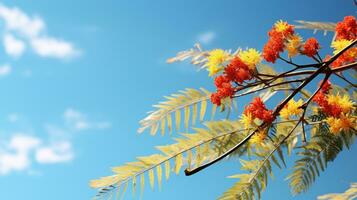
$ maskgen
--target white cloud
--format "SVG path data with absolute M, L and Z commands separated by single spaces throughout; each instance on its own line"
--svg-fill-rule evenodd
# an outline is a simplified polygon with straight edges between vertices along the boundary
M 69 108 L 65 110 L 64 115 L 65 124 L 71 129 L 77 131 L 79 131 L 91 129 L 106 129 L 111 127 L 111 123 L 109 122 L 101 121 L 103 122 L 92 121 L 88 120 L 86 115 L 85 115 L 79 111 L 76 110 L 71 108 Z
M 23 37 L 29 43 L 36 54 L 42 57 L 45 57 L 61 59 L 66 59 L 74 57 L 80 55 L 80 51 L 76 49 L 72 43 L 67 41 L 62 40 L 46 34 L 46 26 L 44 22 L 40 17 L 36 16 L 30 16 L 28 15 L 18 8 L 10 8 L 0 4 L 0 19 L 4 20 L 5 24 L 5 31 L 4 40 L 8 42 L 8 45 L 5 44 L 5 48 L 7 53 L 12 56 L 21 56 L 25 49 L 25 44 L 20 40 L 13 37 L 10 33 L 15 33 Z
M 31 45 L 34 51 L 39 55 L 43 57 L 62 58 L 64 59 L 69 58 L 76 56 L 77 56 L 81 53 L 79 51 L 75 49 L 71 43 L 61 40 L 53 38 L 47 37 L 43 37 L 41 38 L 35 38 L 31 40 Z
M 10 65 L 6 64 L 1 66 L 0 67 L 0 76 L 5 76 L 11 73 L 12 69 Z
M 5 52 L 9 55 L 13 57 L 20 57 L 23 53 L 25 49 L 25 44 L 23 41 L 16 38 L 11 34 L 8 34 L 8 33 L 4 35 L 4 42 Z
M 211 43 L 214 39 L 216 36 L 215 32 L 211 31 L 207 31 L 209 32 L 206 32 L 199 34 L 197 38 L 199 40 L 197 41 L 203 44 L 207 44 L 206 45 Z
M 30 166 L 31 162 L 30 158 L 29 156 L 31 151 L 37 147 L 41 142 L 39 139 L 34 137 L 21 134 L 17 134 L 12 137 L 10 141 L 0 152 L 0 175 L 5 175 L 13 171 L 21 171 L 26 169 Z
M 15 7 L 16 8 L 9 8 L 5 6 L 0 4 L 0 16 L 5 22 L 5 28 L 10 31 L 13 31 L 18 32 L 23 35 L 29 37 L 33 37 L 37 36 L 42 32 L 44 31 L 45 27 L 45 25 L 42 19 L 38 17 L 31 17 L 29 16 L 21 10 Z
M 53 144 L 50 146 L 43 147 L 39 148 L 36 152 L 36 159 L 38 163 L 47 164 L 59 163 L 71 161 L 74 157 L 74 155 L 72 151 L 71 143 L 67 141 L 63 142 L 60 142 Z

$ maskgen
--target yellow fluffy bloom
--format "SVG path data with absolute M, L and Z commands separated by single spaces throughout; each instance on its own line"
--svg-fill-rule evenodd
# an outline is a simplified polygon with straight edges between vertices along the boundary
M 275 26 L 276 31 L 280 32 L 284 32 L 287 28 L 288 29 L 289 26 L 287 22 L 280 20 L 276 22 L 274 26 Z
M 288 120 L 291 116 L 298 116 L 302 114 L 303 110 L 300 108 L 303 104 L 303 100 L 301 99 L 298 101 L 297 102 L 293 99 L 291 99 L 287 104 L 280 112 L 280 116 L 284 119 Z
M 241 120 L 240 120 L 243 124 L 245 128 L 247 128 L 251 126 L 253 122 L 253 120 L 254 120 L 252 115 L 249 113 L 245 114 L 242 114 Z
M 212 76 L 217 73 L 221 70 L 223 69 L 222 65 L 227 59 L 229 55 L 224 50 L 220 49 L 216 49 L 209 52 L 209 54 L 207 64 L 207 69 L 209 72 L 209 76 Z
M 298 35 L 295 35 L 291 36 L 288 40 L 288 41 L 286 45 L 286 49 L 288 53 L 289 58 L 291 58 L 299 54 L 299 52 L 302 42 L 302 38 Z
M 259 131 L 252 136 L 250 140 L 251 143 L 254 144 L 259 144 L 263 142 L 267 135 L 267 131 L 266 130 L 262 130 L 260 131 Z
M 332 134 L 337 134 L 341 131 L 347 131 L 351 128 L 355 128 L 356 127 L 356 123 L 354 118 L 343 115 L 341 115 L 340 118 L 328 117 L 326 120 L 330 130 Z
M 240 51 L 239 54 L 240 59 L 246 64 L 247 64 L 250 69 L 253 70 L 255 69 L 256 65 L 260 63 L 262 60 L 261 53 L 255 49 L 254 48 L 250 48 L 250 49 L 244 51 Z
M 345 39 L 339 39 L 341 40 L 336 40 L 331 43 L 331 47 L 335 49 L 333 53 L 334 55 L 336 54 L 347 46 L 353 42 Z
M 347 113 L 351 111 L 353 108 L 353 103 L 350 99 L 348 95 L 340 96 L 339 94 L 335 95 L 329 94 L 331 95 L 327 95 L 327 100 L 330 105 L 334 105 L 333 104 L 340 106 L 338 107 L 341 107 L 343 113 Z

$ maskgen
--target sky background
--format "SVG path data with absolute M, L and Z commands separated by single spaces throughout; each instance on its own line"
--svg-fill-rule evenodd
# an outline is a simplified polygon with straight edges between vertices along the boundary
M 133 161 L 135 157 L 155 153 L 153 146 L 171 143 L 168 137 L 151 137 L 148 133 L 137 135 L 138 122 L 162 97 L 188 87 L 213 89 L 212 81 L 205 71 L 198 72 L 186 62 L 172 65 L 165 64 L 165 60 L 180 51 L 191 47 L 196 42 L 201 42 L 203 47 L 208 49 L 217 48 L 233 49 L 250 47 L 261 49 L 267 39 L 266 32 L 276 20 L 283 19 L 291 22 L 298 19 L 314 21 L 338 21 L 347 15 L 355 15 L 356 8 L 351 0 L 307 1 L 241 1 L 237 0 L 207 1 L 182 0 L 178 1 L 95 0 L 77 1 L 70 0 L 54 1 L 42 0 L 30 1 L 8 0 L 0 4 L 0 80 L 0 158 L 0 183 L 1 199 L 10 200 L 30 199 L 37 200 L 89 199 L 97 193 L 88 187 L 88 182 L 92 179 L 111 174 L 110 167 Z M 192 177 L 174 176 L 164 184 L 161 192 L 147 188 L 142 199 L 215 199 L 235 182 L 224 177 L 239 173 L 240 164 L 235 160 L 227 162 L 222 162 Z M 282 171 L 276 171 L 274 180 L 269 182 L 262 199 L 314 199 L 321 194 L 344 191 L 357 177 L 356 145 L 349 151 L 344 151 L 316 182 L 307 193 L 293 198 L 289 193 L 288 182 L 284 180 L 292 165 Z M 327 53 L 331 35 L 324 37 L 321 32 L 317 34 Z M 312 31 L 301 31 L 302 36 L 307 37 Z M 133 199 L 129 192 L 125 199 Z

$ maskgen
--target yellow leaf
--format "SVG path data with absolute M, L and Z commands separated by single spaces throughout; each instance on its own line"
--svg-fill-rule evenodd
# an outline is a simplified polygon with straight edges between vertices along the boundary
M 180 127 L 181 115 L 181 114 L 180 110 L 176 110 L 175 115 L 176 130 L 178 131 Z
M 141 191 L 140 194 L 141 192 L 140 196 L 142 197 L 144 189 L 145 180 L 145 176 L 146 175 L 142 174 L 140 176 L 140 187 Z
M 187 152 L 187 158 L 188 168 L 190 169 L 192 162 L 192 152 L 193 151 L 189 150 Z
M 205 100 L 204 99 L 201 103 L 200 117 L 200 121 L 202 122 L 204 118 L 207 106 L 207 101 Z
M 161 123 L 161 135 L 163 136 L 165 132 L 165 121 L 166 123 L 165 118 L 162 118 Z
M 218 106 L 214 104 L 213 103 L 212 108 L 211 120 L 213 120 L 216 112 L 217 107 Z M 223 104 L 222 103 L 222 105 L 223 105 Z
M 150 133 L 152 135 L 156 135 L 156 133 L 158 129 L 158 124 L 156 123 L 152 125 Z
M 128 187 L 128 183 L 130 182 L 127 181 L 124 186 L 121 196 L 120 200 L 121 199 L 123 199 L 127 188 Z
M 162 175 L 162 169 L 161 165 L 159 165 L 156 167 L 157 173 L 157 177 L 158 185 L 159 189 L 161 189 Z
M 196 149 L 196 163 L 198 168 L 201 164 L 202 159 L 201 156 L 201 150 L 200 146 L 197 146 Z
M 171 167 L 170 166 L 170 162 L 168 159 L 165 163 L 165 174 L 166 180 L 168 180 L 170 175 Z
M 172 118 L 170 113 L 168 116 L 167 114 L 167 120 L 168 128 L 171 135 L 172 132 Z
M 197 116 L 198 108 L 197 104 L 193 104 L 192 111 L 193 112 L 192 115 L 192 125 L 195 125 L 196 120 Z
M 154 173 L 153 169 L 150 169 L 148 173 L 149 175 L 149 180 L 151 188 L 154 189 L 154 181 L 155 177 L 154 179 Z
M 190 110 L 189 106 L 186 106 L 184 109 L 184 123 L 186 131 L 188 130 L 188 126 L 190 115 Z
M 136 190 L 136 176 L 133 176 L 132 181 L 132 188 L 133 196 L 135 196 Z
M 176 174 L 179 174 L 181 168 L 183 163 L 183 159 L 182 154 L 178 154 L 176 157 L 175 162 L 175 170 Z

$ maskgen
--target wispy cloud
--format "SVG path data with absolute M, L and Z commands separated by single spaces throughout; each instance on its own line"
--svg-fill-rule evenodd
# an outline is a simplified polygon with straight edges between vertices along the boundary
M 41 140 L 35 137 L 26 135 L 21 133 L 21 134 L 18 133 L 13 136 L 8 143 L 1 147 L 0 156 L 0 175 L 5 175 L 10 173 L 14 171 L 19 171 L 26 170 L 31 164 L 30 154 L 36 147 L 40 145 Z
M 0 77 L 5 76 L 11 73 L 12 69 L 12 67 L 10 65 L 6 64 L 5 65 L 1 65 L 0 68 Z
M 216 35 L 216 33 L 212 31 L 209 31 L 202 33 L 197 36 L 198 43 L 199 41 L 200 43 L 208 45 L 209 44 L 215 39 Z
M 7 7 L 4 5 L 0 4 L 0 19 L 4 20 L 5 28 L 4 40 L 5 42 L 5 50 L 7 54 L 13 57 L 18 57 L 22 55 L 25 50 L 25 44 L 23 40 L 30 44 L 31 48 L 38 56 L 51 58 L 62 59 L 68 59 L 80 55 L 81 51 L 74 47 L 73 43 L 51 36 L 47 35 L 46 25 L 43 19 L 38 16 L 30 16 L 18 8 L 14 7 L 14 8 Z M 13 34 L 18 35 L 22 40 L 14 37 Z
M 102 121 L 97 121 L 89 120 L 87 116 L 79 111 L 72 108 L 67 108 L 64 113 L 63 115 L 65 122 L 65 123 L 71 130 L 78 131 L 86 130 L 91 129 L 104 129 L 112 127 L 110 122 Z
M 4 36 L 4 44 L 5 52 L 9 55 L 13 57 L 20 57 L 23 53 L 25 50 L 25 44 L 22 40 L 15 38 L 12 34 L 6 33 Z
M 39 165 L 44 165 L 71 162 L 75 157 L 75 153 L 73 145 L 74 143 L 73 138 L 75 132 L 82 132 L 94 129 L 98 130 L 101 129 L 106 129 L 111 127 L 111 123 L 107 121 L 97 121 L 90 118 L 85 114 L 73 108 L 67 108 L 62 114 L 60 124 L 49 124 L 45 125 L 44 129 L 46 133 L 44 137 L 39 137 L 29 133 L 30 131 L 15 132 L 7 139 L 0 139 L 0 175 L 7 175 L 13 172 L 29 172 L 26 174 L 31 174 L 33 163 L 37 163 Z M 13 112 L 7 116 L 7 121 L 10 123 L 21 123 L 24 119 L 26 122 L 26 117 L 22 114 Z M 36 130 L 30 129 L 32 132 Z M 37 130 L 40 132 L 43 130 Z
M 62 142 L 58 142 L 51 145 L 42 147 L 36 150 L 36 161 L 39 163 L 46 164 L 50 164 L 66 162 L 70 161 L 74 158 L 74 154 L 72 150 L 72 145 L 69 141 L 66 141 Z

